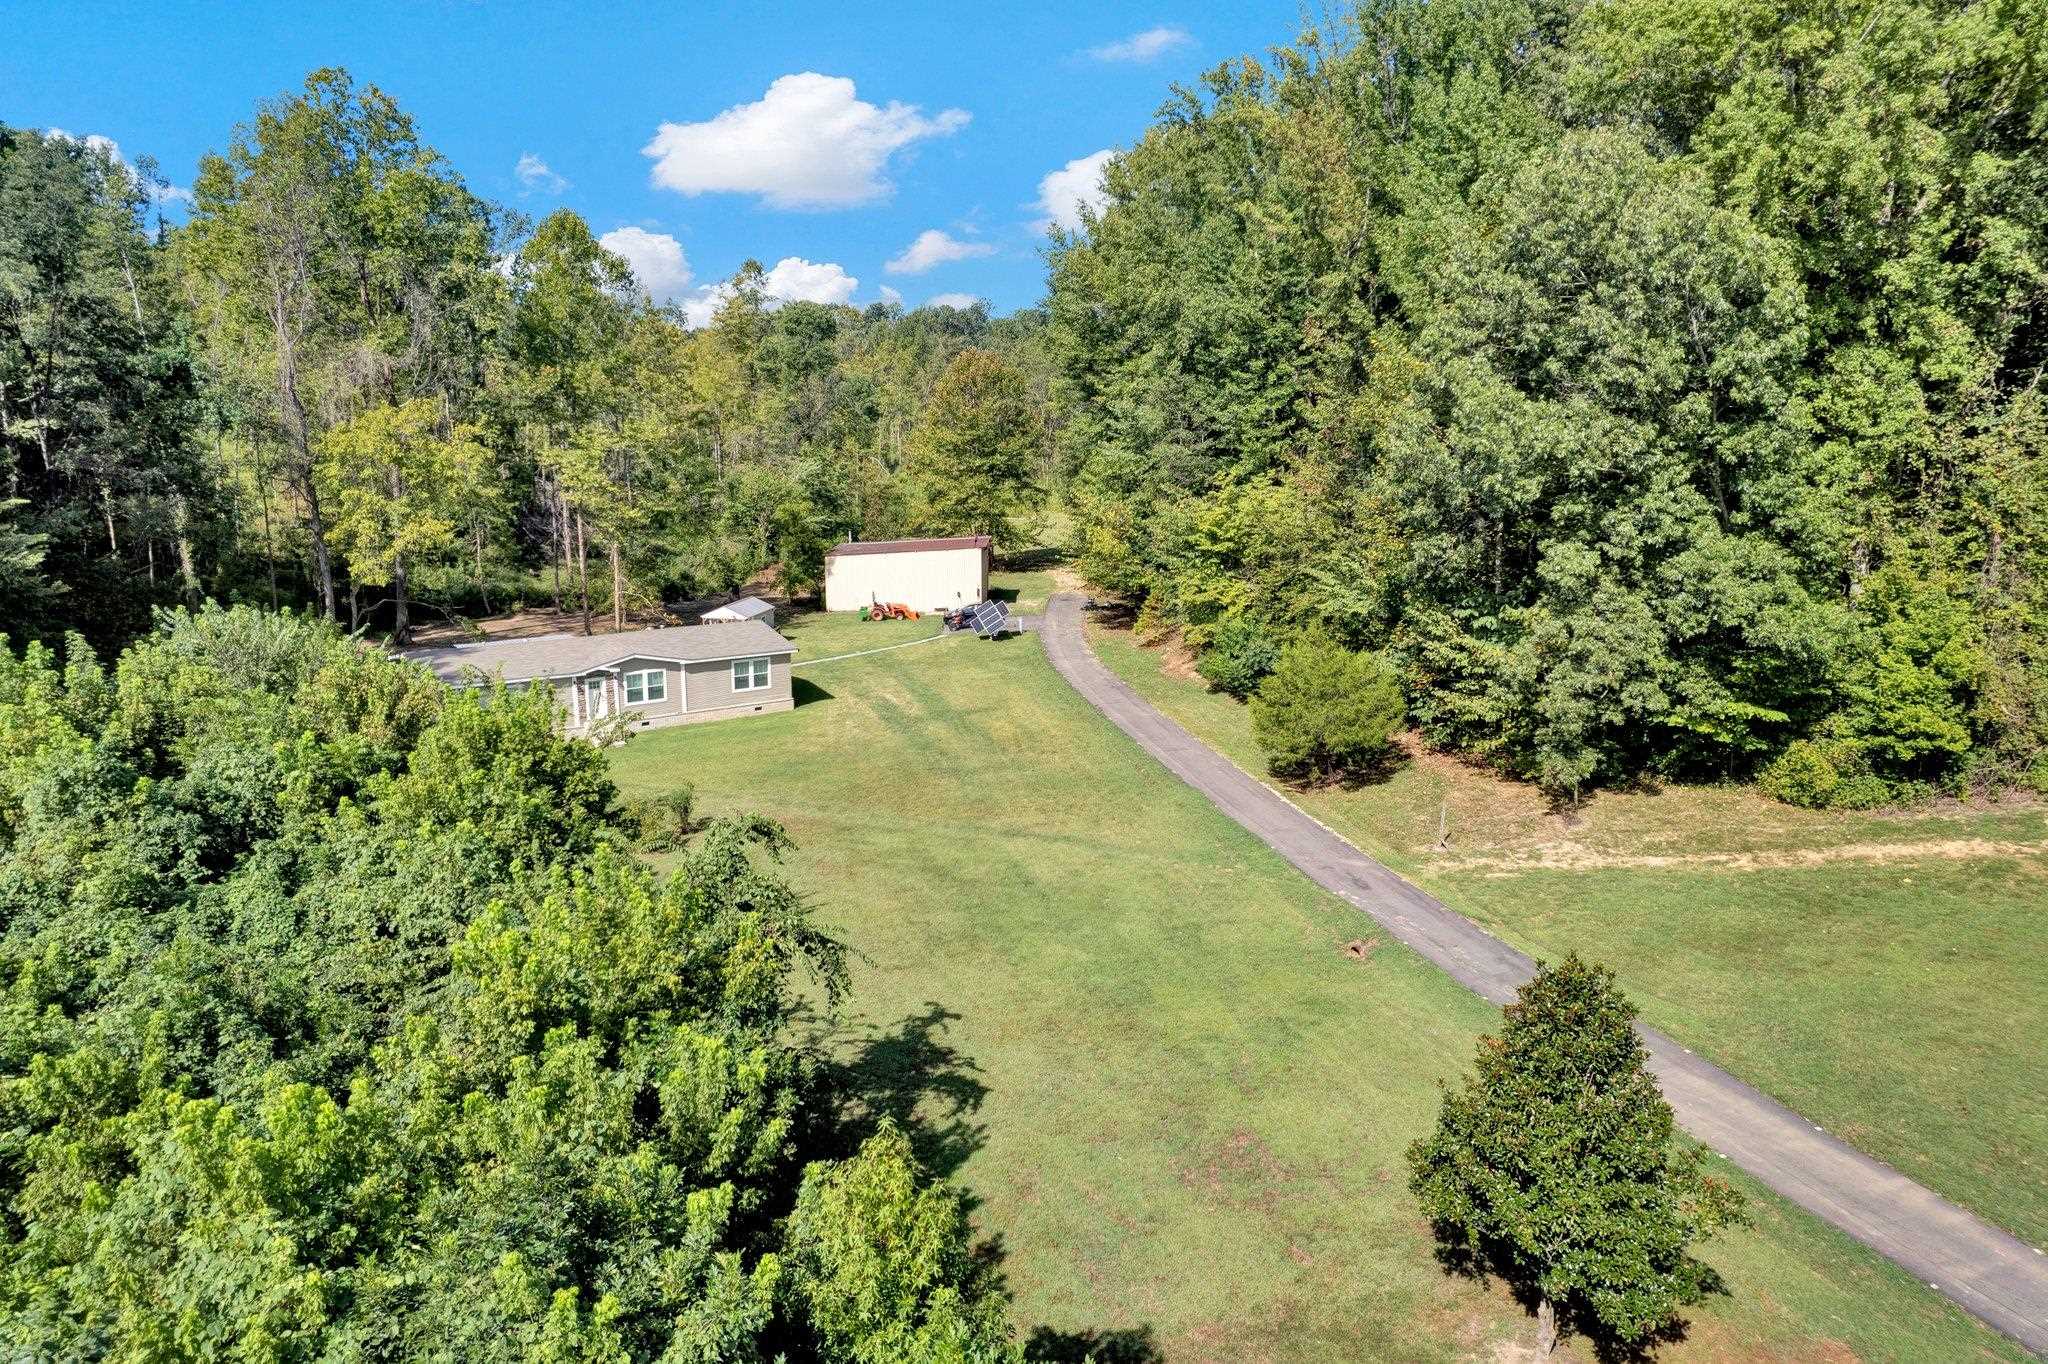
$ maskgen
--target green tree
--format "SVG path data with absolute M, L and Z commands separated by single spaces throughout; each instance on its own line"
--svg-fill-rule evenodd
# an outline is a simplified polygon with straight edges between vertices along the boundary
M 1001 545 L 1012 537 L 1014 519 L 1035 493 L 1044 418 L 1033 400 L 1023 374 L 992 352 L 971 348 L 956 355 L 936 384 L 910 441 L 910 466 L 916 481 L 916 500 L 912 515 L 917 528 L 936 534 L 988 533 Z
M 193 440 L 200 393 L 162 247 L 145 230 L 144 211 L 159 190 L 147 161 L 129 167 L 102 138 L 79 140 L 0 125 L 0 499 L 13 536 L 32 537 L 39 555 L 36 573 L 0 588 L 0 631 L 55 640 L 67 623 L 103 643 L 117 643 L 147 626 L 151 606 L 196 597 L 216 498 Z M 16 539 L 5 553 L 18 565 L 27 546 Z
M 1270 674 L 1260 683 L 1250 702 L 1253 732 L 1274 774 L 1322 779 L 1368 766 L 1384 757 L 1390 738 L 1403 722 L 1405 709 L 1400 686 L 1391 668 L 1374 653 L 1350 651 L 1321 631 L 1313 631 L 1282 648 Z
M 561 601 L 563 570 L 569 572 L 578 595 L 585 634 L 591 630 L 590 543 L 593 538 L 609 554 L 615 627 L 623 624 L 625 539 L 639 522 L 632 494 L 631 446 L 620 437 L 628 406 L 624 395 L 632 276 L 625 261 L 603 248 L 577 214 L 564 209 L 548 216 L 522 246 L 514 263 L 516 307 L 510 341 L 514 409 L 539 471 L 554 565 L 557 606 Z
M 1538 1302 L 1539 1350 L 1552 1350 L 1560 1325 L 1631 1345 L 1646 1343 L 1718 1284 L 1717 1276 L 1687 1249 L 1741 1216 L 1740 1194 L 1702 1171 L 1704 1152 L 1689 1144 L 1674 1146 L 1674 1118 L 1646 1067 L 1646 1050 L 1631 1026 L 1636 1010 L 1617 990 L 1611 972 L 1570 957 L 1554 968 L 1542 967 L 1505 1010 L 1499 1035 L 1481 1038 L 1474 1074 L 1460 1090 L 1445 1093 L 1436 1130 L 1410 1147 L 1411 1186 L 1442 1240 L 1475 1263 L 1533 1294 Z
M 1226 622 L 1216 631 L 1209 646 L 1199 659 L 1198 670 L 1213 688 L 1243 700 L 1251 696 L 1273 670 L 1279 659 L 1279 646 L 1270 630 L 1257 622 L 1240 617 Z
M 417 564 L 454 548 L 460 523 L 496 497 L 488 455 L 474 426 L 446 426 L 444 410 L 437 400 L 421 398 L 399 405 L 380 404 L 325 432 L 319 441 L 316 480 L 333 510 L 332 535 L 356 584 L 390 587 L 394 606 L 393 638 L 402 644 L 410 637 L 409 582 Z
M 0 1348 L 23 1356 L 172 1353 L 187 1359 L 824 1359 L 1012 1360 L 1002 1292 L 973 1253 L 959 1195 L 918 1171 L 901 1134 L 889 1130 L 840 1163 L 843 1136 L 800 1025 L 813 999 L 836 1007 L 848 988 L 845 954 L 774 867 L 788 839 L 768 820 L 724 819 L 696 832 L 666 876 L 639 863 L 602 752 L 562 735 L 549 694 L 487 684 L 455 691 L 321 620 L 213 607 L 169 616 L 107 671 L 74 639 L 62 670 L 44 646 L 0 655 L 0 884 L 12 917 L 0 949 L 0 1123 L 15 1136 L 0 1170 Z
M 320 435 L 364 401 L 396 402 L 433 393 L 459 407 L 480 380 L 482 346 L 504 287 L 494 270 L 490 215 L 437 153 L 420 142 L 410 119 L 389 96 L 330 67 L 310 74 L 302 92 L 270 101 L 234 133 L 225 152 L 202 159 L 190 223 L 177 234 L 176 248 L 212 369 L 248 402 L 242 418 L 252 440 L 281 448 L 284 475 L 304 508 L 316 597 L 326 615 L 337 614 L 338 598 L 329 540 L 330 516 L 315 474 Z
M 820 1357 L 863 1364 L 996 1364 L 1021 1358 L 1011 1344 L 1006 1308 L 988 1269 L 976 1261 L 966 1214 L 957 1190 L 923 1181 L 906 1135 L 887 1122 L 849 1161 L 816 1165 L 806 1172 L 791 1221 L 788 1250 L 795 1284 L 817 1338 Z
M 1845 739 L 1881 773 L 1896 780 L 1927 781 L 1941 778 L 1972 750 L 1976 727 L 1976 702 L 1990 669 L 1969 605 L 1944 584 L 1917 576 L 1906 563 L 1893 561 L 1870 578 L 1857 606 L 1867 637 L 1844 683 L 1845 707 L 1825 728 L 1829 733 Z

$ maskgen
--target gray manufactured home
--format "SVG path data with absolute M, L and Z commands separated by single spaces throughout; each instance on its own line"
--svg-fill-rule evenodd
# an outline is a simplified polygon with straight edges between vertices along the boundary
M 696 722 L 786 710 L 794 706 L 790 668 L 796 646 L 769 626 L 754 620 L 726 624 L 669 627 L 594 636 L 556 635 L 407 650 L 399 656 L 425 664 L 449 685 L 471 685 L 479 675 L 499 677 L 508 684 L 546 684 L 554 689 L 571 733 L 582 732 L 613 715 L 625 715 L 633 728 Z

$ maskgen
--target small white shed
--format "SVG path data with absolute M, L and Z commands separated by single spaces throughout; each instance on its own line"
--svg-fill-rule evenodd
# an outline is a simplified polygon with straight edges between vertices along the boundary
M 853 611 L 879 603 L 901 604 L 922 612 L 947 610 L 987 600 L 992 551 L 989 535 L 844 543 L 828 550 L 825 559 L 824 605 L 828 611 Z
M 775 609 L 773 605 L 757 597 L 747 596 L 700 614 L 700 623 L 707 624 L 734 623 L 748 621 L 757 621 L 770 626 L 775 625 Z

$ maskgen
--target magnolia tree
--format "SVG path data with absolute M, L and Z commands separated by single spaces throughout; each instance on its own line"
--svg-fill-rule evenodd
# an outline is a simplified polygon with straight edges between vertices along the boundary
M 1499 1035 L 1481 1038 L 1474 1074 L 1460 1090 L 1446 1093 L 1436 1130 L 1410 1147 L 1411 1184 L 1441 1239 L 1474 1270 L 1498 1273 L 1538 1302 L 1539 1346 L 1546 1355 L 1555 1345 L 1560 1322 L 1630 1345 L 1647 1342 L 1676 1323 L 1678 1311 L 1719 1287 L 1714 1271 L 1688 1254 L 1688 1247 L 1741 1217 L 1739 1194 L 1702 1171 L 1703 1151 L 1674 1143 L 1674 1115 L 1645 1067 L 1646 1050 L 1630 1024 L 1636 1011 L 1615 986 L 1612 972 L 1570 956 L 1556 968 L 1542 968 L 1506 1010 Z

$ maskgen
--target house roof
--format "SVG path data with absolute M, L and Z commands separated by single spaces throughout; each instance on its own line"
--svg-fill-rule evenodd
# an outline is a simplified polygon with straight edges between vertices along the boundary
M 987 549 L 993 544 L 989 535 L 954 537 L 841 543 L 825 552 L 827 558 L 858 554 L 880 554 L 974 548 Z
M 733 658 L 793 654 L 796 646 L 766 624 L 754 619 L 729 624 L 667 627 L 592 636 L 562 634 L 400 651 L 401 658 L 424 663 L 446 682 L 460 682 L 471 668 L 514 681 L 569 676 L 608 669 L 629 659 L 645 658 L 678 663 L 721 661 Z
M 772 604 L 754 596 L 747 596 L 702 613 L 702 617 L 718 616 L 722 618 L 728 614 L 743 620 L 773 613 L 774 608 Z

